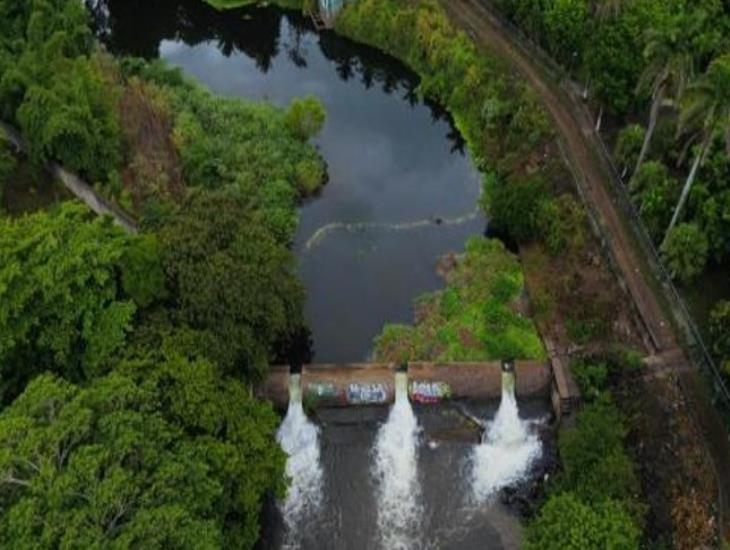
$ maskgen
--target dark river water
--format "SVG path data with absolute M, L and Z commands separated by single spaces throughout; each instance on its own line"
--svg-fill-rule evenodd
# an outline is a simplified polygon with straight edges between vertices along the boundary
M 391 58 L 328 33 L 316 34 L 304 17 L 271 9 L 218 13 L 198 1 L 119 1 L 103 4 L 97 13 L 108 33 L 107 44 L 118 52 L 166 59 L 220 94 L 268 100 L 283 106 L 299 95 L 315 94 L 327 108 L 327 124 L 316 141 L 328 165 L 329 181 L 320 196 L 304 204 L 295 245 L 302 277 L 309 294 L 305 313 L 313 334 L 315 362 L 348 362 L 368 359 L 374 339 L 386 322 L 411 322 L 413 298 L 442 286 L 435 269 L 438 257 L 451 250 L 461 250 L 468 236 L 483 232 L 486 223 L 475 211 L 481 180 L 448 116 L 437 106 L 417 99 L 414 91 L 418 83 L 416 75 Z
M 435 270 L 438 258 L 446 252 L 462 250 L 468 236 L 483 233 L 486 223 L 475 211 L 481 180 L 448 116 L 437 106 L 416 98 L 417 77 L 396 60 L 328 33 L 316 34 L 303 16 L 269 9 L 217 13 L 198 0 L 109 0 L 92 6 L 100 34 L 112 51 L 146 57 L 163 57 L 220 94 L 268 100 L 283 106 L 299 95 L 316 94 L 327 107 L 327 124 L 316 142 L 328 164 L 329 180 L 321 195 L 303 205 L 295 246 L 302 278 L 308 290 L 306 313 L 312 331 L 316 362 L 354 361 L 368 358 L 374 337 L 386 322 L 411 322 L 413 298 L 443 285 Z M 418 497 L 422 512 L 407 548 L 480 549 L 519 548 L 522 530 L 516 516 L 495 499 L 480 503 L 470 502 L 471 461 L 479 435 L 452 409 L 445 407 L 415 408 L 420 429 L 417 445 Z M 378 537 L 378 501 L 373 469 L 375 440 L 389 413 L 384 407 L 319 411 L 315 420 L 320 429 L 319 442 L 324 502 L 307 516 L 292 546 L 315 550 L 367 549 L 382 547 Z M 262 548 L 285 548 L 283 521 L 274 505 L 265 515 Z M 522 418 L 542 418 L 548 409 L 544 401 L 522 404 Z M 485 420 L 494 417 L 498 403 L 476 405 L 473 412 Z

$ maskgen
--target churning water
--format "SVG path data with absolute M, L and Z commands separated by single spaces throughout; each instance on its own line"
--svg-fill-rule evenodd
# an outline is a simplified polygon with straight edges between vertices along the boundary
M 417 467 L 418 423 L 408 398 L 407 385 L 407 375 L 403 373 L 396 373 L 396 400 L 384 425 L 380 428 L 375 442 L 374 473 L 377 489 L 378 515 L 378 527 L 382 548 L 397 550 L 419 547 L 418 537 L 422 513 L 421 494 Z
M 473 497 L 478 502 L 486 502 L 501 489 L 519 481 L 527 475 L 532 464 L 541 455 L 541 444 L 539 438 L 531 429 L 531 423 L 520 418 L 515 393 L 515 375 L 511 372 L 502 372 L 502 392 L 500 406 L 494 420 L 487 426 L 481 444 L 474 448 L 471 459 Z
M 290 397 L 287 414 L 277 434 L 277 440 L 288 456 L 286 471 L 290 484 L 286 498 L 280 505 L 285 524 L 287 546 L 295 545 L 297 532 L 301 529 L 303 519 L 318 511 L 322 500 L 322 480 L 323 476 L 320 458 L 319 428 L 309 420 L 303 409 L 300 374 L 295 374 L 290 377 L 289 390 Z

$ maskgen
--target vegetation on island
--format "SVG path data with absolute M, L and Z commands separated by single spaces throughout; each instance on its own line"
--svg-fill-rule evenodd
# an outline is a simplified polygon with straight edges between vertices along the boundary
M 376 339 L 375 354 L 378 360 L 402 363 L 421 360 L 447 361 L 484 361 L 508 358 L 525 359 L 544 359 L 543 346 L 532 320 L 523 313 L 526 309 L 522 271 L 516 257 L 498 240 L 475 237 L 467 242 L 465 252 L 445 274 L 447 286 L 444 290 L 422 296 L 416 302 L 415 325 L 387 325 Z

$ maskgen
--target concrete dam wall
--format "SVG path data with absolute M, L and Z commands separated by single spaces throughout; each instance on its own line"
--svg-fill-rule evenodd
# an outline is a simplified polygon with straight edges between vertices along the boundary
M 385 363 L 357 363 L 349 364 L 307 365 L 301 370 L 301 383 L 303 399 L 309 406 L 335 407 L 365 405 L 388 405 L 395 401 L 395 374 L 400 370 L 398 365 Z M 437 403 L 451 399 L 498 399 L 502 391 L 502 361 L 472 363 L 450 363 L 412 362 L 407 365 L 408 391 L 411 401 L 422 403 Z M 534 361 L 515 361 L 516 397 L 528 397 L 549 396 L 553 385 L 553 373 L 549 363 Z M 289 386 L 290 370 L 288 366 L 271 367 L 269 375 L 259 389 L 258 395 L 273 402 L 277 408 L 286 408 L 289 398 Z

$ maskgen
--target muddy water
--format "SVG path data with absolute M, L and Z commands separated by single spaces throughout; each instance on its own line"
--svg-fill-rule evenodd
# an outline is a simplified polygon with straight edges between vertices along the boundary
M 316 361 L 352 361 L 369 357 L 373 338 L 385 322 L 409 322 L 413 297 L 442 286 L 435 269 L 439 255 L 462 248 L 467 237 L 483 232 L 486 222 L 475 213 L 480 177 L 464 150 L 463 142 L 442 109 L 416 98 L 417 77 L 395 60 L 327 33 L 316 35 L 305 18 L 271 9 L 218 13 L 197 0 L 111 0 L 91 3 L 100 34 L 113 51 L 148 57 L 162 56 L 222 94 L 269 100 L 285 106 L 295 96 L 312 93 L 320 97 L 328 110 L 328 122 L 317 142 L 328 164 L 330 180 L 320 196 L 304 205 L 295 245 L 302 277 L 309 292 L 306 314 L 312 329 Z M 376 467 L 389 415 L 388 408 L 354 408 L 343 410 L 321 410 L 314 418 L 320 453 L 307 451 L 306 456 L 317 456 L 319 469 L 304 463 L 291 466 L 317 473 L 317 483 L 297 485 L 304 492 L 315 486 L 317 498 L 306 499 L 306 509 L 273 507 L 265 514 L 261 548 L 354 549 L 383 548 L 383 472 Z M 417 485 L 415 522 L 411 522 L 405 548 L 518 549 L 522 535 L 518 519 L 495 498 L 484 501 L 472 498 L 473 453 L 480 443 L 480 433 L 452 408 L 415 406 L 414 474 Z M 520 404 L 523 417 L 542 418 L 547 410 L 545 402 Z M 472 413 L 485 420 L 494 418 L 499 403 L 472 405 Z M 292 538 L 282 512 L 300 525 Z M 308 422 L 296 415 L 299 425 Z
M 99 5 L 96 12 L 109 44 L 114 50 L 149 56 L 159 55 L 222 94 L 268 100 L 284 106 L 297 96 L 315 93 L 328 109 L 327 124 L 316 142 L 328 164 L 329 181 L 320 196 L 304 205 L 295 245 L 302 278 L 308 290 L 306 315 L 313 334 L 314 360 L 319 362 L 367 360 L 374 338 L 385 322 L 409 322 L 412 318 L 412 299 L 442 285 L 435 268 L 438 257 L 451 250 L 461 250 L 468 236 L 482 232 L 486 223 L 475 211 L 481 181 L 448 117 L 436 106 L 416 98 L 417 77 L 393 59 L 328 33 L 316 34 L 304 17 L 269 9 L 218 13 L 199 2 L 118 1 Z

